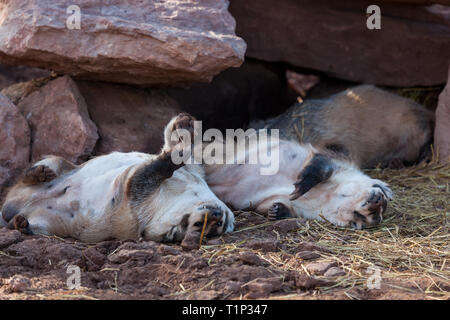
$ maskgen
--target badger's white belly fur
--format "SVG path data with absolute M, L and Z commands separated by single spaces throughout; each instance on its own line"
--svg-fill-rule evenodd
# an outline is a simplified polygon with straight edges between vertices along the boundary
M 80 168 L 61 176 L 51 182 L 51 188 L 47 185 L 40 187 L 40 193 L 44 192 L 50 196 L 54 195 L 56 196 L 47 200 L 48 207 L 52 207 L 52 210 L 64 212 L 65 211 L 89 217 L 92 221 L 96 221 L 102 218 L 111 202 L 116 196 L 120 186 L 119 179 L 128 169 L 132 172 L 134 167 L 152 159 L 151 155 L 140 153 L 116 153 L 98 157 L 87 162 Z M 47 163 L 45 159 L 35 165 Z M 63 193 L 60 197 L 56 195 Z M 38 197 L 42 197 L 41 193 Z
M 261 164 L 246 164 L 244 165 L 232 164 L 205 166 L 208 184 L 218 197 L 238 210 L 249 209 L 255 209 L 264 201 L 269 198 L 281 195 L 289 196 L 294 190 L 294 183 L 306 160 L 310 158 L 313 148 L 309 145 L 301 146 L 295 143 L 283 140 L 271 144 L 271 148 L 279 148 L 279 158 L 275 160 L 279 163 L 277 174 L 271 175 L 261 175 L 261 168 L 267 167 Z M 253 145 L 245 152 L 248 159 L 257 155 L 260 147 L 266 153 L 266 142 Z

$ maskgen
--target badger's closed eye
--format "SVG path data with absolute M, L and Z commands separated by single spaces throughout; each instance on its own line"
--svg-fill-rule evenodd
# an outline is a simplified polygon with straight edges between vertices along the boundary
M 196 222 L 193 224 L 195 227 L 200 227 L 204 224 L 200 221 Z
M 355 216 L 356 217 L 364 220 L 365 218 L 365 216 L 361 214 L 361 213 L 357 211 L 353 211 L 353 213 Z

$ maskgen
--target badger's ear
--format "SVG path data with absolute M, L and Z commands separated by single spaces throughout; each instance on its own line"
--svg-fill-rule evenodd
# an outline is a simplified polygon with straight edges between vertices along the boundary
M 315 186 L 320 183 L 329 179 L 332 174 L 334 170 L 334 166 L 332 161 L 329 157 L 322 154 L 315 154 L 314 156 L 306 166 L 300 173 L 297 178 L 297 182 L 294 184 L 295 188 L 294 192 L 290 194 L 290 200 L 294 200 L 298 198 L 303 195 Z

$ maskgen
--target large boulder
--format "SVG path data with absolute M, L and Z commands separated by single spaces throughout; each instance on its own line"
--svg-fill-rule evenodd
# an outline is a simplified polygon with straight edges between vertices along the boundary
M 3 192 L 3 187 L 19 174 L 29 164 L 30 146 L 30 131 L 27 122 L 13 103 L 12 103 L 4 95 L 0 94 L 0 199 Z
M 112 0 L 108 1 L 96 0 L 77 2 L 70 0 L 55 1 L 51 0 L 4 0 L 0 7 L 0 61 L 8 63 L 21 64 L 53 70 L 57 72 L 87 79 L 143 85 L 176 85 L 211 80 L 213 76 L 230 67 L 238 67 L 243 62 L 246 46 L 245 42 L 234 34 L 236 20 L 228 13 L 228 0 L 196 0 L 164 1 Z M 77 3 L 80 9 L 80 28 L 77 29 L 76 11 L 70 11 Z
M 436 115 L 435 140 L 435 146 L 439 152 L 439 156 L 441 163 L 450 163 L 450 68 L 449 66 L 448 80 L 446 86 L 440 95 L 439 98 L 438 106 L 436 110 Z
M 395 3 L 383 2 L 378 4 L 381 10 L 381 29 L 369 30 L 366 25 L 366 10 L 373 1 L 357 0 L 342 1 L 320 0 L 280 0 L 275 3 L 271 0 L 231 0 L 230 10 L 237 22 L 236 33 L 248 43 L 247 56 L 268 61 L 284 61 L 296 66 L 320 70 L 336 77 L 354 81 L 383 85 L 408 87 L 413 86 L 428 86 L 444 83 L 447 77 L 445 68 L 450 60 L 450 8 L 442 5 L 427 6 L 404 3 Z
M 79 163 L 85 160 L 90 156 L 98 138 L 97 129 L 94 123 L 91 121 L 86 104 L 77 87 L 73 80 L 68 76 L 63 76 L 49 82 L 41 88 L 34 91 L 21 100 L 17 105 L 18 108 L 27 120 L 31 129 L 32 153 L 32 162 L 40 160 L 44 155 L 56 155 L 61 156 L 75 163 Z
M 128 152 L 137 151 L 151 153 L 158 153 L 163 145 L 163 131 L 170 119 L 182 111 L 177 102 L 161 90 L 137 88 L 131 86 L 79 80 L 77 84 L 87 104 L 91 118 L 96 124 L 101 137 L 94 152 L 98 155 L 109 153 L 113 151 Z

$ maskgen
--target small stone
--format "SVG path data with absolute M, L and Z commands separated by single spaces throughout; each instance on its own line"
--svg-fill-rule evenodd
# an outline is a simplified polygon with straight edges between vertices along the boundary
M 26 291 L 31 285 L 31 283 L 29 279 L 22 276 L 16 275 L 9 280 L 9 290 L 12 292 L 16 293 L 20 293 Z
M 285 234 L 291 231 L 295 230 L 299 228 L 298 219 L 288 219 L 286 220 L 282 220 L 278 221 L 272 226 L 272 230 L 274 230 L 280 233 L 281 234 Z
M 219 245 L 223 244 L 223 240 L 220 238 L 213 238 L 215 239 L 211 239 L 207 240 L 207 243 L 205 244 L 210 245 Z
M 262 264 L 262 262 L 258 255 L 252 252 L 249 251 L 239 252 L 239 259 L 246 264 L 252 265 L 256 265 L 257 266 Z
M 329 250 L 320 246 L 319 246 L 312 242 L 302 242 L 298 244 L 298 247 L 299 251 L 313 251 L 326 252 L 330 252 Z
M 225 286 L 225 288 L 226 290 L 234 293 L 238 293 L 241 289 L 242 284 L 241 282 L 233 281 L 228 281 Z
M 23 238 L 22 234 L 17 230 L 8 230 L 6 229 L 1 231 L 0 236 L 0 249 L 5 248 L 9 246 L 22 240 Z
M 165 245 L 166 244 L 162 244 L 158 247 L 157 252 L 158 254 L 163 256 L 170 255 L 177 255 L 181 254 L 180 250 L 177 249 L 171 246 Z
M 313 289 L 317 287 L 331 285 L 334 283 L 327 281 L 315 278 L 315 277 L 300 274 L 302 275 L 296 275 L 294 282 L 296 287 L 297 287 L 303 290 L 309 290 Z
M 220 294 L 218 291 L 213 290 L 206 290 L 202 291 L 197 291 L 192 294 L 189 298 L 195 300 L 214 300 L 219 298 Z
M 312 274 L 317 275 L 323 275 L 326 271 L 332 267 L 338 266 L 336 262 L 311 262 L 313 263 L 309 263 L 305 264 L 305 266 L 306 270 Z
M 260 249 L 265 252 L 274 252 L 279 250 L 280 244 L 278 241 L 266 240 L 252 240 L 247 243 L 247 246 L 251 248 L 256 250 Z
M 101 253 L 94 248 L 93 247 L 87 249 L 82 252 L 82 255 L 90 271 L 96 270 L 104 264 L 106 260 L 106 256 Z
M 322 257 L 318 253 L 310 251 L 301 251 L 297 253 L 296 254 L 295 256 L 304 260 L 311 260 L 316 259 Z
M 273 292 L 277 291 L 281 289 L 283 283 L 281 278 L 278 278 L 274 279 L 259 279 L 255 281 L 250 283 L 246 286 L 249 290 L 250 291 L 246 296 L 246 298 L 253 299 L 255 299 L 263 297 L 268 295 Z
M 342 269 L 338 267 L 330 267 L 324 274 L 324 276 L 329 277 L 336 277 L 346 275 L 346 272 Z
M 132 250 L 122 249 L 120 250 L 108 257 L 109 261 L 112 263 L 117 264 L 121 264 L 126 262 L 130 260 L 141 261 L 148 261 L 152 260 L 155 256 L 155 253 L 151 250 Z

